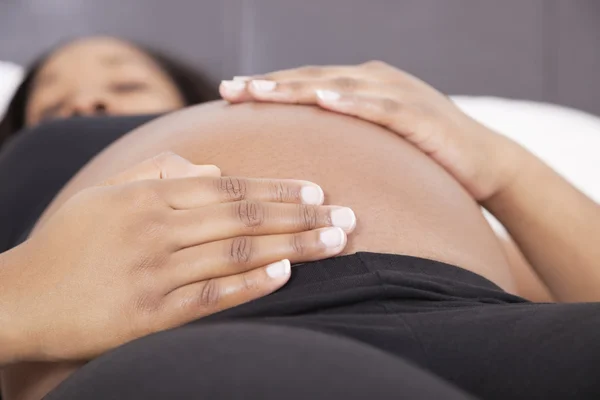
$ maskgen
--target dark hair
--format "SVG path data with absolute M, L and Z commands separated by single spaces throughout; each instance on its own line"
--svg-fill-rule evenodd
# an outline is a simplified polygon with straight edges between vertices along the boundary
M 202 74 L 179 60 L 157 50 L 135 44 L 136 46 L 150 56 L 172 80 L 178 89 L 186 105 L 191 105 L 219 99 L 218 92 Z M 27 104 L 30 96 L 33 82 L 39 70 L 52 53 L 51 51 L 39 58 L 31 65 L 11 100 L 4 117 L 0 123 L 0 148 L 7 139 L 15 134 L 25 126 L 25 120 Z

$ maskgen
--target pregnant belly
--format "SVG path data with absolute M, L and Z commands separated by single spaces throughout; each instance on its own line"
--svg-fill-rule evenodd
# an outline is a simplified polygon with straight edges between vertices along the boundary
M 497 240 L 482 216 L 478 206 L 455 180 L 433 161 L 396 135 L 382 128 L 356 119 L 327 112 L 312 107 L 258 104 L 229 105 L 219 102 L 189 108 L 155 120 L 137 129 L 112 145 L 86 166 L 64 189 L 51 206 L 52 210 L 75 192 L 103 180 L 136 163 L 163 151 L 171 150 L 198 164 L 217 164 L 224 174 L 251 177 L 311 179 L 325 189 L 327 203 L 353 207 L 358 219 L 357 231 L 350 236 L 346 253 L 365 251 L 404 254 L 442 261 L 464 268 L 488 278 L 506 290 L 512 290 L 512 282 L 507 263 Z
M 353 207 L 358 219 L 357 229 L 349 238 L 346 253 L 365 251 L 403 254 L 443 261 L 482 275 L 508 291 L 512 291 L 513 283 L 505 257 L 495 236 L 482 216 L 478 206 L 452 177 L 422 153 L 387 130 L 358 120 L 308 107 L 258 104 L 229 106 L 223 103 L 213 103 L 183 110 L 158 119 L 137 129 L 113 144 L 92 161 L 65 187 L 46 212 L 45 217 L 76 192 L 99 182 L 138 162 L 167 150 L 173 151 L 197 163 L 217 164 L 224 174 L 252 177 L 293 178 L 311 180 L 321 185 L 325 190 L 327 203 Z M 15 366 L 4 371 L 3 384 L 7 398 L 31 399 L 40 397 L 56 386 L 77 368 L 78 364 L 45 364 L 40 363 Z

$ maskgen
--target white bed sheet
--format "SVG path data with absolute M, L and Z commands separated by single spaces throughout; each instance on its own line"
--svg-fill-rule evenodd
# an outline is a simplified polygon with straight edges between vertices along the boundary
M 0 61 L 0 119 L 4 115 L 5 111 L 14 92 L 20 83 L 23 76 L 23 68 L 20 66 L 10 62 Z

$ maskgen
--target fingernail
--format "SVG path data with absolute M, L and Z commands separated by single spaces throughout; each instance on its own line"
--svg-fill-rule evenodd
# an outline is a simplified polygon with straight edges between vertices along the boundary
M 341 97 L 339 93 L 333 91 L 327 90 L 317 90 L 316 93 L 317 97 L 324 102 L 332 102 L 337 101 Z
M 331 211 L 330 215 L 333 226 L 341 228 L 345 231 L 348 232 L 352 231 L 356 225 L 356 218 L 354 213 L 352 209 L 345 207 L 341 207 L 335 209 Z
M 277 84 L 273 81 L 261 80 L 254 80 L 249 84 L 251 84 L 254 90 L 261 92 L 266 92 L 273 91 L 275 88 Z
M 246 82 L 250 81 L 253 78 L 249 76 L 234 76 L 233 79 L 233 81 L 237 81 Z
M 240 81 L 229 81 L 225 80 L 221 82 L 222 87 L 226 90 L 232 92 L 239 92 L 245 89 L 246 85 L 244 82 Z
M 324 195 L 323 191 L 319 186 L 315 185 L 311 185 L 309 186 L 305 186 L 301 188 L 300 195 L 303 204 L 315 205 L 319 205 L 323 204 L 324 199 Z
M 271 264 L 266 267 L 266 271 L 268 276 L 272 278 L 280 278 L 286 276 L 290 274 L 291 268 L 290 262 L 287 258 L 283 260 L 279 261 Z
M 320 241 L 328 248 L 337 248 L 341 246 L 345 243 L 346 237 L 344 232 L 341 228 L 336 227 L 332 228 L 328 228 L 321 231 L 319 237 Z

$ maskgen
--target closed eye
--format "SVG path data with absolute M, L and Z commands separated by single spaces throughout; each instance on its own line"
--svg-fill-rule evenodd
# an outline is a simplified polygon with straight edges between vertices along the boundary
M 148 85 L 143 82 L 120 82 L 118 83 L 114 83 L 109 86 L 109 90 L 113 92 L 113 93 L 124 94 L 142 91 L 148 89 Z
M 40 113 L 40 121 L 46 121 L 55 117 L 59 114 L 65 103 L 65 102 L 66 101 L 62 100 L 55 103 L 44 108 Z

